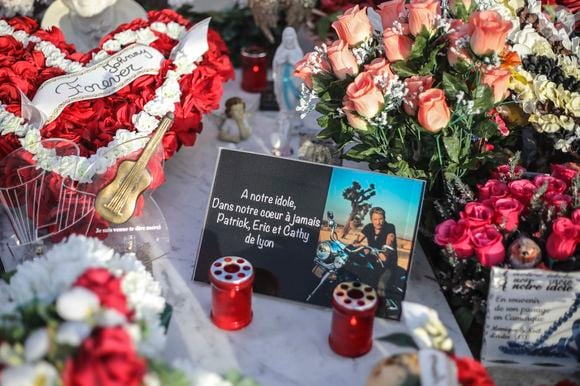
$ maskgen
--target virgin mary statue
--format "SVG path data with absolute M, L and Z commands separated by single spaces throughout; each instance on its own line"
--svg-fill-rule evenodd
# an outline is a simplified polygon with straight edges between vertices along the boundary
M 273 61 L 273 69 L 274 91 L 281 113 L 286 113 L 291 115 L 294 113 L 299 101 L 301 80 L 293 76 L 294 67 L 297 62 L 303 58 L 304 54 L 298 43 L 296 31 L 291 27 L 286 27 L 283 32 L 282 37 L 282 42 L 276 50 Z

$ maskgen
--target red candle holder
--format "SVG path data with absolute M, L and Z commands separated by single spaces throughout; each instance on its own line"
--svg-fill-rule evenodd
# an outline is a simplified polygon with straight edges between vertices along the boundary
M 340 284 L 334 289 L 332 298 L 333 312 L 331 331 L 329 337 L 329 344 L 333 351 L 340 355 L 348 357 L 357 357 L 366 354 L 372 347 L 372 339 L 374 318 L 378 305 L 378 297 L 376 291 L 371 287 L 365 284 L 358 282 L 345 282 Z
M 241 53 L 242 79 L 241 88 L 245 91 L 253 93 L 258 93 L 264 91 L 267 85 L 267 78 L 268 64 L 267 52 L 262 47 L 256 46 L 242 48 Z
M 251 322 L 253 314 L 251 305 L 252 295 L 252 286 L 254 278 L 254 271 L 252 266 L 246 259 L 239 257 L 223 257 L 218 259 L 211 265 L 209 275 L 212 286 L 212 297 L 211 318 L 214 324 L 220 328 L 227 330 L 237 330 L 246 326 Z

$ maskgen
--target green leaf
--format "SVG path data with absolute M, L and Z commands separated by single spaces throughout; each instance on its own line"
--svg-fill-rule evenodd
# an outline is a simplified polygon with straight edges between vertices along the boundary
M 410 335 L 402 333 L 397 333 L 377 338 L 377 340 L 387 342 L 395 345 L 399 347 L 410 347 L 415 349 L 419 349 L 418 346 Z
M 430 52 L 428 59 L 425 63 L 421 68 L 419 72 L 420 75 L 427 75 L 435 72 L 435 71 L 437 67 L 437 56 L 440 51 L 444 46 L 444 44 L 441 44 L 437 46 Z
M 402 78 L 411 77 L 409 76 L 417 75 L 417 72 L 410 67 L 406 61 L 399 61 L 392 64 L 391 67 L 396 73 L 396 74 Z
M 461 92 L 468 93 L 469 91 L 467 86 L 465 82 L 459 78 L 447 72 L 443 72 L 443 80 L 442 84 L 446 94 L 454 96 Z
M 461 151 L 459 138 L 455 136 L 442 136 L 444 146 L 449 157 L 454 163 L 459 163 L 459 159 Z
M 423 58 L 425 54 L 427 43 L 427 38 L 421 35 L 419 35 L 415 38 L 415 42 L 413 44 L 411 52 L 407 60 L 412 60 L 420 58 Z
M 478 137 L 485 138 L 490 138 L 497 135 L 499 133 L 498 126 L 495 122 L 490 119 L 486 119 L 481 121 L 481 122 L 477 127 L 475 133 Z
M 182 372 L 178 370 L 172 368 L 166 364 L 161 362 L 155 361 L 150 361 L 149 366 L 153 371 L 159 378 L 161 385 L 168 386 L 190 386 L 190 381 L 186 375 Z
M 477 109 L 479 114 L 485 114 L 494 106 L 492 89 L 487 85 L 478 85 L 475 90 L 473 95 L 474 103 L 474 108 Z

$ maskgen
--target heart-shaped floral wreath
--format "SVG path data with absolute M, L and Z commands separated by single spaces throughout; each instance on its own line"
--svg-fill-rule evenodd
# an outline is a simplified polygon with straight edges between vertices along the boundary
M 188 21 L 172 10 L 150 11 L 147 20 L 137 19 L 121 26 L 103 38 L 96 49 L 86 53 L 76 52 L 74 46 L 67 43 L 60 29 L 42 30 L 34 20 L 26 17 L 0 20 L 0 160 L 15 149 L 22 147 L 31 155 L 30 162 L 50 172 L 49 185 L 40 210 L 41 223 L 50 223 L 56 216 L 53 206 L 58 199 L 62 177 L 70 177 L 80 183 L 91 184 L 94 180 L 99 182 L 90 190 L 95 191 L 114 176 L 115 165 L 146 145 L 146 141 L 130 141 L 136 138 L 150 135 L 164 115 L 169 112 L 174 112 L 175 122 L 163 138 L 164 157 L 168 159 L 183 145 L 192 146 L 202 128 L 202 115 L 219 107 L 223 83 L 234 76 L 233 67 L 227 55 L 227 48 L 218 33 L 210 29 L 207 36 L 208 50 L 200 60 L 181 53 L 170 59 L 170 53 L 191 25 Z M 65 107 L 57 118 L 39 129 L 28 124 L 21 116 L 21 92 L 31 99 L 44 82 L 54 77 L 77 72 L 110 56 L 133 43 L 145 44 L 161 52 L 165 58 L 157 75 L 143 75 L 110 96 L 97 99 L 75 102 Z M 62 138 L 75 142 L 80 150 L 80 156 L 56 156 L 54 150 L 39 145 L 41 139 Z M 150 189 L 159 186 L 164 180 L 162 169 L 152 170 L 153 180 Z M 1 170 L 0 175 L 1 180 L 12 178 L 13 170 Z M 66 198 L 82 201 L 84 196 Z M 144 201 L 140 198 L 136 215 Z

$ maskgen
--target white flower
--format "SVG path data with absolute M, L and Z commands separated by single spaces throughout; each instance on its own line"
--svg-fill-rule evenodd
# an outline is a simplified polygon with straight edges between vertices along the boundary
M 29 35 L 24 31 L 15 31 L 12 36 L 18 41 L 22 43 L 25 48 L 28 44 L 29 40 Z
M 192 386 L 232 386 L 232 383 L 224 379 L 218 374 L 202 370 L 196 370 L 189 374 L 188 374 L 192 382 Z
M 179 52 L 176 56 L 174 62 L 176 66 L 176 71 L 178 75 L 188 74 L 192 72 L 197 67 L 193 60 L 186 55 L 182 52 Z
M 115 39 L 113 39 L 106 41 L 103 45 L 103 49 L 110 52 L 115 52 L 120 50 L 121 48 L 121 43 Z
M 137 343 L 137 351 L 142 355 L 150 357 L 158 356 L 165 346 L 166 342 L 166 337 L 164 329 L 161 325 L 159 319 L 159 314 L 153 319 L 146 320 L 147 328 L 146 332 L 143 334 L 140 333 L 134 336 L 135 340 L 133 341 Z
M 453 347 L 453 343 L 447 332 L 446 328 L 441 322 L 436 311 L 425 306 L 419 304 L 408 302 L 403 302 L 403 319 L 407 327 L 410 331 L 415 341 L 419 346 L 420 349 L 425 348 L 432 348 L 447 351 L 451 351 Z
M 152 30 L 160 33 L 165 34 L 167 33 L 167 26 L 165 23 L 159 22 L 155 22 L 151 24 L 150 27 Z
M 14 31 L 14 29 L 4 20 L 0 20 L 0 36 L 7 35 L 12 35 Z
M 75 347 L 80 345 L 90 334 L 92 329 L 90 325 L 80 322 L 63 322 L 59 327 L 57 331 L 56 338 L 57 343 L 62 344 L 69 345 Z
M 161 381 L 156 373 L 147 373 L 143 379 L 143 382 L 144 386 L 162 386 Z
M 35 259 L 31 261 L 26 261 L 19 266 L 15 275 L 11 278 L 10 285 L 10 296 L 17 304 L 24 304 L 36 299 L 45 299 L 50 302 L 53 298 L 52 291 L 51 274 L 44 265 L 36 263 L 39 259 Z
M 125 46 L 134 43 L 137 39 L 137 33 L 134 31 L 130 30 L 126 30 L 118 33 L 114 35 L 114 39 L 118 41 L 121 45 Z
M 44 357 L 48 353 L 50 345 L 50 342 L 47 330 L 46 328 L 41 328 L 32 332 L 27 338 L 24 345 L 24 355 L 27 362 L 32 362 L 37 361 Z
M 24 138 L 21 138 L 20 142 L 25 149 L 32 153 L 36 153 L 40 150 L 41 146 L 41 136 L 39 130 L 29 130 L 26 134 Z
M 122 325 L 127 322 L 125 316 L 118 311 L 113 309 L 102 309 L 102 311 L 97 317 L 96 322 L 98 326 L 105 327 L 112 327 Z
M 535 31 L 535 29 L 530 25 L 526 25 L 524 28 L 514 33 L 512 39 L 513 45 L 513 49 L 521 56 L 526 56 L 532 54 L 532 49 L 535 43 L 542 40 L 545 41 L 545 39 Z
M 60 295 L 57 300 L 56 307 L 59 316 L 68 321 L 82 321 L 90 318 L 96 314 L 100 307 L 100 302 L 98 297 L 91 291 L 82 287 L 75 287 L 70 290 Z
M 54 159 L 55 164 L 53 166 L 50 170 L 55 171 L 62 176 L 67 177 L 75 177 L 77 169 L 77 163 L 79 156 L 74 156 L 68 155 L 70 156 L 66 156 L 60 157 L 58 160 Z
M 177 79 L 171 79 L 167 78 L 164 82 L 162 86 L 156 90 L 155 95 L 176 103 L 180 101 L 181 94 L 181 90 Z
M 184 27 L 178 23 L 172 21 L 167 24 L 167 35 L 171 38 L 175 40 L 179 40 L 181 37 L 186 31 L 185 27 Z
M 132 117 L 132 121 L 136 129 L 141 133 L 148 134 L 155 130 L 159 124 L 159 120 L 146 112 L 143 111 L 138 114 Z
M 102 61 L 102 60 L 106 59 L 111 56 L 104 50 L 102 50 L 95 53 L 93 53 L 93 56 L 91 61 L 91 65 Z
M 59 375 L 56 369 L 49 363 L 43 361 L 33 364 L 27 364 L 16 367 L 9 367 L 2 370 L 1 386 L 51 386 L 59 384 Z
M 7 366 L 20 366 L 24 361 L 24 350 L 22 345 L 18 344 L 12 345 L 7 342 L 0 342 L 0 364 Z
M 166 99 L 161 98 L 157 97 L 147 103 L 144 107 L 144 111 L 151 115 L 159 117 L 163 117 L 167 113 L 174 110 L 174 103 Z
M 152 43 L 157 40 L 157 36 L 148 28 L 143 28 L 136 31 L 137 39 L 136 41 L 141 44 L 148 45 Z

